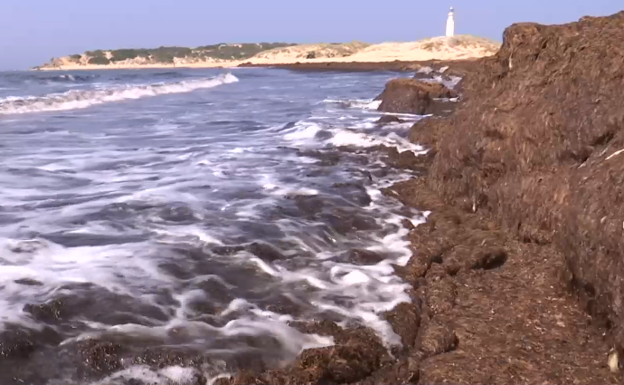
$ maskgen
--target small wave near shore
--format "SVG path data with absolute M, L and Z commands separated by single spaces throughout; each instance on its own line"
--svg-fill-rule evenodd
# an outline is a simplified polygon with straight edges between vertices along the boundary
M 239 78 L 229 73 L 212 78 L 183 81 L 133 85 L 117 85 L 93 89 L 70 90 L 62 93 L 55 93 L 42 96 L 8 97 L 0 99 L 0 114 L 18 114 L 81 109 L 101 104 L 156 96 L 161 95 L 189 92 L 200 89 L 212 88 L 225 84 L 237 82 Z M 70 79 L 70 74 L 62 79 Z

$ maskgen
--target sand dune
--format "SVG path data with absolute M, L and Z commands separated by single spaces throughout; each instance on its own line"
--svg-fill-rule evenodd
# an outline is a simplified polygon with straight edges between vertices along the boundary
M 298 63 L 343 62 L 379 62 L 402 61 L 450 60 L 476 58 L 492 55 L 497 52 L 500 44 L 487 39 L 466 35 L 451 37 L 436 37 L 413 42 L 390 42 L 370 45 L 365 43 L 358 42 L 334 44 L 308 44 L 277 48 L 261 52 L 246 60 L 232 60 L 185 58 L 176 58 L 173 63 L 150 63 L 143 60 L 132 59 L 105 65 L 92 65 L 73 62 L 67 58 L 55 59 L 53 64 L 45 65 L 36 69 L 45 70 L 103 69 L 126 68 L 166 68 L 179 67 L 192 68 L 235 67 L 245 63 L 260 65 L 273 65 Z
M 499 49 L 499 44 L 489 40 L 465 35 L 461 35 L 450 38 L 444 37 L 438 37 L 412 42 L 392 42 L 370 45 L 364 47 L 351 55 L 333 56 L 317 55 L 312 58 L 307 58 L 301 50 L 287 49 L 271 50 L 280 52 L 280 54 L 267 55 L 268 51 L 255 56 L 246 62 L 254 64 L 291 64 L 297 62 L 365 62 L 406 61 L 449 60 L 475 58 L 493 55 Z M 315 52 L 314 46 L 305 46 L 309 52 Z

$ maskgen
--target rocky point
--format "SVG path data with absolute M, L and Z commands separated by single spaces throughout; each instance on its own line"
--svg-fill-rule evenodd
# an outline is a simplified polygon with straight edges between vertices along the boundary
M 254 373 L 245 372 L 219 383 L 244 384 L 418 384 L 446 383 L 465 384 L 557 384 L 622 383 L 618 357 L 622 357 L 624 342 L 623 320 L 624 258 L 624 111 L 621 100 L 624 78 L 624 12 L 607 17 L 583 18 L 579 22 L 554 26 L 529 23 L 513 25 L 505 30 L 503 46 L 495 56 L 474 61 L 446 63 L 449 72 L 465 77 L 456 89 L 429 88 L 416 79 L 392 81 L 381 96 L 384 111 L 427 113 L 426 98 L 453 97 L 455 91 L 461 92 L 457 108 L 450 116 L 424 118 L 409 131 L 411 140 L 431 147 L 425 157 L 386 148 L 388 165 L 425 171 L 425 176 L 396 184 L 383 192 L 408 205 L 431 212 L 427 222 L 410 230 L 413 257 L 405 267 L 396 266 L 397 273 L 412 285 L 411 301 L 385 314 L 404 346 L 387 352 L 375 336 L 360 328 L 345 330 L 328 321 L 297 326 L 302 330 L 335 337 L 335 347 L 307 350 L 288 368 Z

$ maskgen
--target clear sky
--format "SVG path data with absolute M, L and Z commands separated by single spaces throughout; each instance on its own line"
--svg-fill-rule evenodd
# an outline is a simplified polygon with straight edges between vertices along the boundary
M 278 41 L 298 43 L 323 42 L 339 42 L 357 40 L 373 43 L 387 41 L 406 41 L 444 34 L 446 16 L 449 6 L 456 8 L 456 33 L 477 35 L 500 40 L 505 27 L 515 22 L 532 21 L 550 24 L 556 24 L 574 21 L 585 15 L 598 16 L 612 14 L 624 8 L 623 0 L 524 0 L 520 1 L 484 0 L 231 0 L 0 0 L 0 70 L 23 69 L 46 62 L 52 57 L 84 52 L 93 49 L 148 48 L 166 45 L 195 46 L 224 42 L 245 42 Z

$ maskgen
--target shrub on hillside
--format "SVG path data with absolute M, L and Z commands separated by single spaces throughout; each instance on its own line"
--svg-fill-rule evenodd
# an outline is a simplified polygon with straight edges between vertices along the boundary
M 174 58 L 183 58 L 192 55 L 193 51 L 189 48 L 185 47 L 160 47 L 154 50 L 150 50 L 150 52 L 152 59 L 157 62 L 173 63 Z
M 145 49 L 121 49 L 117 50 L 111 51 L 111 61 L 115 62 L 130 59 L 134 59 L 138 57 L 145 57 L 145 58 L 149 57 L 149 51 Z
M 91 57 L 88 61 L 89 64 L 100 65 L 106 65 L 110 64 L 110 60 L 107 57 L 103 56 L 93 56 L 95 57 Z

